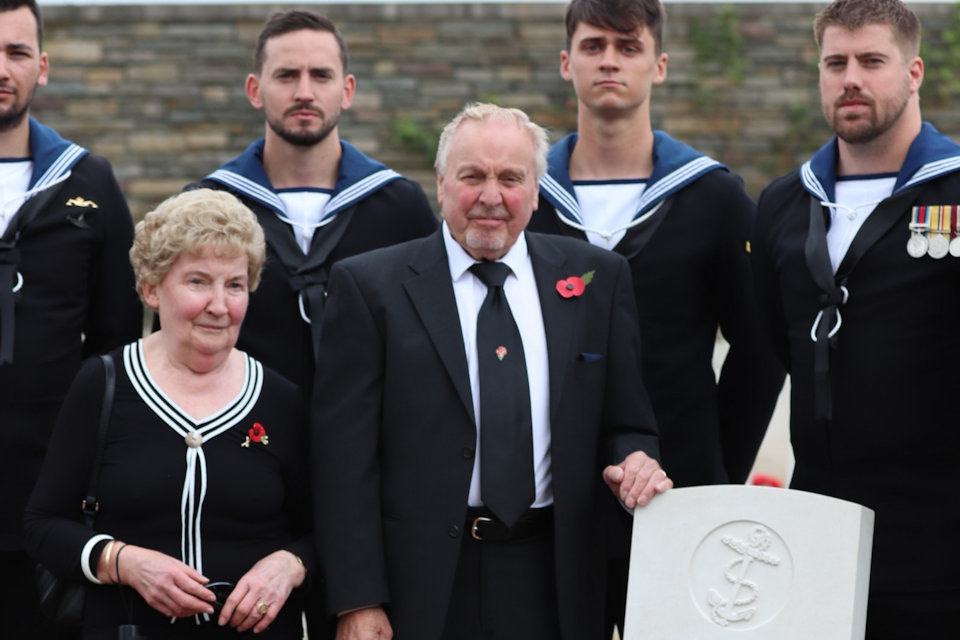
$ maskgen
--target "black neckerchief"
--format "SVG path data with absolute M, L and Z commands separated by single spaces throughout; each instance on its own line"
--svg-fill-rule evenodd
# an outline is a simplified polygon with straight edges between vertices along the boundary
M 306 297 L 308 307 L 305 311 L 310 322 L 313 353 L 316 358 L 319 342 L 319 337 L 330 267 L 329 256 L 338 244 L 357 205 L 352 205 L 346 209 L 338 213 L 331 222 L 315 230 L 309 251 L 305 256 L 286 223 L 272 212 L 259 217 L 261 224 L 271 232 L 267 234 L 270 243 L 289 275 L 288 282 L 292 290 L 300 296 Z
M 0 239 L 0 365 L 13 362 L 14 352 L 15 294 L 14 289 L 23 284 L 18 277 L 19 252 L 16 245 L 21 232 L 39 213 L 48 203 L 59 189 L 51 188 L 38 193 L 24 202 L 10 221 L 7 228 Z
M 831 382 L 829 372 L 829 350 L 836 347 L 841 321 L 840 307 L 846 303 L 851 295 L 846 285 L 849 276 L 865 253 L 902 218 L 904 208 L 920 193 L 916 187 L 895 194 L 882 201 L 869 215 L 854 238 L 835 275 L 830 260 L 826 235 L 826 221 L 829 214 L 817 197 L 810 196 L 810 222 L 804 250 L 807 265 L 814 282 L 821 292 L 819 298 L 819 310 L 811 330 L 811 338 L 814 342 L 814 375 L 815 419 L 828 421 L 832 419 Z

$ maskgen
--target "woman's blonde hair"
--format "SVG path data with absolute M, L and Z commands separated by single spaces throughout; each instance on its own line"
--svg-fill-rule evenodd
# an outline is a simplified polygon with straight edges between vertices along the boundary
M 159 285 L 178 257 L 184 253 L 197 255 L 205 249 L 212 248 L 218 256 L 229 258 L 245 255 L 248 261 L 248 284 L 250 292 L 257 288 L 265 256 L 264 234 L 254 214 L 234 196 L 226 192 L 207 189 L 195 189 L 170 197 L 150 212 L 136 225 L 134 242 L 130 252 L 130 258 L 136 277 L 138 295 L 143 296 L 141 283 Z

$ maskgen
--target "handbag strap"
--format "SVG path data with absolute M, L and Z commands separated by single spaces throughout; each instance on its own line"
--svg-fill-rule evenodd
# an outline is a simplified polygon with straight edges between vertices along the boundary
M 116 376 L 114 362 L 110 354 L 99 355 L 104 365 L 105 384 L 101 407 L 96 454 L 90 475 L 86 497 L 81 504 L 85 522 L 88 527 L 93 528 L 94 519 L 99 507 L 97 497 L 102 458 L 110 416 L 114 399 Z

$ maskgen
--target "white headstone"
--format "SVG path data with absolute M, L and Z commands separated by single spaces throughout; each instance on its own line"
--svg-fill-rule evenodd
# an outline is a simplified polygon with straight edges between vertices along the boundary
M 635 510 L 625 624 L 623 640 L 860 640 L 864 638 L 874 513 L 861 505 L 806 492 L 771 487 L 726 485 L 674 489 L 655 498 L 649 505 Z

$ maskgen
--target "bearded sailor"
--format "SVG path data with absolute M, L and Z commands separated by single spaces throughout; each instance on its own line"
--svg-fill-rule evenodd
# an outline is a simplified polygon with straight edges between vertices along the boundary
M 4 442 L 0 449 L 0 482 L 8 490 L 8 499 L 0 517 L 0 560 L 6 576 L 0 589 L 0 613 L 4 637 L 44 639 L 54 637 L 57 629 L 41 615 L 34 585 L 36 563 L 24 551 L 23 530 L 24 507 L 37 478 L 59 408 L 83 359 L 138 337 L 142 331 L 142 309 L 134 289 L 134 279 L 127 255 L 133 236 L 133 225 L 127 203 L 108 161 L 65 138 L 30 115 L 33 99 L 49 80 L 49 57 L 43 50 L 43 19 L 35 0 L 6 0 L 0 4 L 0 421 L 3 425 Z
M 960 260 L 948 254 L 948 237 L 957 237 L 957 206 L 960 202 L 960 147 L 921 119 L 919 92 L 925 70 L 920 49 L 920 24 L 915 14 L 899 0 L 837 0 L 816 17 L 815 33 L 820 50 L 820 92 L 824 116 L 836 135 L 799 169 L 774 181 L 760 196 L 753 256 L 761 307 L 778 351 L 791 376 L 791 441 L 797 463 L 791 486 L 863 504 L 876 512 L 866 635 L 867 639 L 942 638 L 954 636 L 960 607 L 960 558 L 942 552 L 960 525 L 955 489 L 960 481 L 960 439 L 953 400 L 960 343 L 956 328 L 960 322 Z
M 345 257 L 426 235 L 438 228 L 437 219 L 420 185 L 368 157 L 338 136 L 339 115 L 352 104 L 357 79 L 348 72 L 348 53 L 341 33 L 328 18 L 311 12 L 295 10 L 273 14 L 266 22 L 256 44 L 253 72 L 246 79 L 246 92 L 251 105 L 265 113 L 265 137 L 252 143 L 244 152 L 189 188 L 203 187 L 230 191 L 254 211 L 265 231 L 268 255 L 260 289 L 253 297 L 237 345 L 297 384 L 309 399 L 315 367 L 315 354 L 326 290 L 327 275 L 332 264 Z

